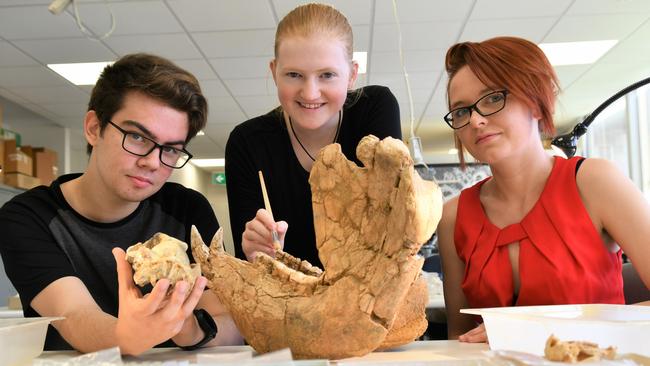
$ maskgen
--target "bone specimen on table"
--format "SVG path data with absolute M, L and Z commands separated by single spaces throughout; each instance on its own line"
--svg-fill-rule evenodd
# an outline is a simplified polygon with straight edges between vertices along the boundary
M 201 270 L 198 264 L 190 264 L 188 256 L 186 252 L 188 248 L 186 243 L 163 233 L 157 233 L 150 239 L 142 243 L 138 243 L 126 249 L 126 259 L 132 266 L 134 270 L 134 274 L 133 279 L 136 284 L 142 286 L 149 284 L 155 285 L 157 281 L 164 278 L 169 280 L 172 286 L 177 282 L 183 280 L 189 283 L 191 289 L 197 277 L 201 275 Z
M 279 251 L 274 259 L 262 253 L 251 263 L 232 257 L 223 250 L 222 232 L 217 233 L 209 248 L 204 245 L 197 230 L 192 231 L 192 252 L 209 281 L 208 285 L 229 310 L 242 335 L 256 351 L 262 353 L 289 347 L 296 358 L 320 358 L 337 359 L 363 355 L 378 349 L 396 346 L 413 341 L 426 330 L 425 306 L 427 302 L 427 287 L 419 275 L 424 260 L 416 255 L 421 245 L 431 237 L 441 216 L 442 206 L 441 192 L 435 183 L 422 180 L 413 169 L 413 162 L 405 145 L 399 140 L 388 138 L 382 140 L 368 135 L 358 145 L 356 154 L 365 167 L 359 167 L 345 158 L 338 144 L 329 145 L 322 149 L 311 170 L 310 178 L 317 248 L 324 270 Z

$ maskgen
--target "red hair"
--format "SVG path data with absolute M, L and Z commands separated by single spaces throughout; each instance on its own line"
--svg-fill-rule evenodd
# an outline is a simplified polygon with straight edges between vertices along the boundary
M 552 136 L 556 133 L 553 118 L 556 96 L 560 91 L 558 79 L 554 70 L 543 51 L 534 43 L 524 39 L 515 37 L 498 37 L 479 42 L 464 42 L 453 45 L 446 53 L 445 65 L 448 76 L 447 94 L 452 79 L 462 67 L 468 66 L 481 82 L 487 86 L 507 89 L 510 94 L 516 97 L 534 112 L 540 115 L 539 126 L 540 132 L 547 136 Z M 464 164 L 463 148 L 459 139 L 455 137 L 456 145 L 462 166 Z M 447 98 L 449 106 L 449 96 Z

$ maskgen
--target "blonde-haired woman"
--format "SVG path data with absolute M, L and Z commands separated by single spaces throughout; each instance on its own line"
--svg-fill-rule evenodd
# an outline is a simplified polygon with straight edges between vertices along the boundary
M 315 265 L 321 266 L 316 247 L 310 189 L 308 178 L 313 163 L 319 151 L 328 144 L 339 143 L 348 159 L 356 161 L 355 149 L 361 138 L 369 134 L 382 138 L 389 136 L 401 138 L 398 103 L 387 87 L 369 86 L 352 90 L 358 73 L 358 64 L 352 60 L 353 48 L 353 35 L 351 26 L 345 16 L 331 6 L 322 4 L 307 4 L 296 8 L 286 15 L 278 25 L 275 41 L 275 58 L 269 62 L 281 106 L 264 115 L 253 118 L 237 126 L 230 135 L 226 148 L 226 168 L 230 217 L 235 249 L 239 257 L 253 260 L 256 252 L 274 253 L 271 230 L 277 230 L 285 251 Z M 274 217 L 265 210 L 257 171 L 263 172 Z

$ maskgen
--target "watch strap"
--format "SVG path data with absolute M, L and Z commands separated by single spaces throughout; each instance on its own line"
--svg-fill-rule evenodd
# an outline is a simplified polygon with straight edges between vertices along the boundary
M 193 345 L 187 346 L 180 346 L 181 349 L 189 351 L 197 349 L 201 347 L 210 341 L 215 338 L 218 332 L 218 327 L 211 315 L 204 309 L 197 309 L 193 311 L 193 312 L 199 326 L 204 332 L 204 338 L 197 343 Z

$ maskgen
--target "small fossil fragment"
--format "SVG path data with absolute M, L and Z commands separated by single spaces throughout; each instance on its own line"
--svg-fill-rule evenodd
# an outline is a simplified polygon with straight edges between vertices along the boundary
M 142 243 L 138 243 L 126 249 L 126 259 L 132 266 L 134 270 L 134 282 L 141 287 L 148 284 L 155 285 L 157 281 L 164 278 L 169 280 L 172 286 L 177 282 L 182 280 L 189 283 L 190 289 L 194 284 L 196 278 L 201 275 L 201 268 L 196 264 L 190 264 L 187 254 L 188 245 L 184 242 L 163 233 L 157 233 L 150 239 Z

